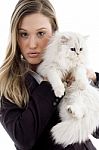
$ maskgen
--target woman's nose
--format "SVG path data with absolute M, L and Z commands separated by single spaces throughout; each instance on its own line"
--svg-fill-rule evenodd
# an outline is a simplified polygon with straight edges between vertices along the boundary
M 29 40 L 29 48 L 32 49 L 36 48 L 37 46 L 37 40 L 35 36 L 31 36 Z

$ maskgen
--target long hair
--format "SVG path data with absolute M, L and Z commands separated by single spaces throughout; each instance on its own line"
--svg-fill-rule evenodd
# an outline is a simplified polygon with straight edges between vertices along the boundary
M 25 73 L 29 71 L 29 64 L 26 62 L 22 60 L 21 56 L 20 49 L 17 42 L 18 26 L 21 21 L 25 16 L 30 14 L 33 13 L 41 13 L 50 19 L 50 21 L 52 28 L 53 32 L 55 32 L 58 28 L 55 12 L 55 11 L 52 5 L 49 1 L 50 0 L 19 0 L 15 7 L 14 11 L 11 17 L 10 28 L 10 36 L 6 52 L 6 56 L 2 65 L 0 69 L 0 94 L 1 98 L 3 96 L 12 102 L 16 104 L 20 107 L 21 107 L 27 103 L 29 99 L 29 97 L 28 92 L 26 88 L 24 78 L 25 80 Z

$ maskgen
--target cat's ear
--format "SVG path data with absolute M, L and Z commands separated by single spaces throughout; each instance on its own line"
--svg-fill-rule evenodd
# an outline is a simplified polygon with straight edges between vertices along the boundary
M 83 36 L 86 41 L 89 37 L 89 35 L 84 35 L 86 36 Z
M 62 35 L 61 38 L 61 44 L 66 44 L 70 39 L 70 37 L 68 36 Z

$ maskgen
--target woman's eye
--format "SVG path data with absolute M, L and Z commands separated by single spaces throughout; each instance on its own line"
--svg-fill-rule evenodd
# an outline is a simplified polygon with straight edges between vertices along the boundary
M 24 38 L 27 38 L 28 36 L 29 35 L 25 32 L 23 32 L 19 33 L 20 36 Z
M 37 36 L 40 38 L 44 37 L 46 33 L 44 32 L 39 32 L 38 31 Z

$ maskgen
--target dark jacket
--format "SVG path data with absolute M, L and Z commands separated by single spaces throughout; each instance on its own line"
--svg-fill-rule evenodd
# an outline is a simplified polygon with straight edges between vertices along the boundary
M 3 97 L 1 99 L 1 122 L 3 126 L 11 138 L 14 142 L 17 150 L 64 150 L 64 149 L 61 145 L 56 145 L 52 139 L 50 132 L 50 130 L 59 120 L 57 108 L 58 102 L 59 104 L 60 99 L 56 98 L 50 84 L 46 81 L 42 81 L 39 85 L 37 82 L 29 73 L 25 78 L 25 82 L 29 93 L 29 101 L 26 107 L 24 108 L 19 108 L 16 104 L 12 103 Z M 90 140 L 89 140 L 84 143 L 80 144 L 77 143 L 66 147 L 65 150 L 96 150 L 92 144 Z M 97 129 L 97 133 L 99 136 L 99 132 Z

